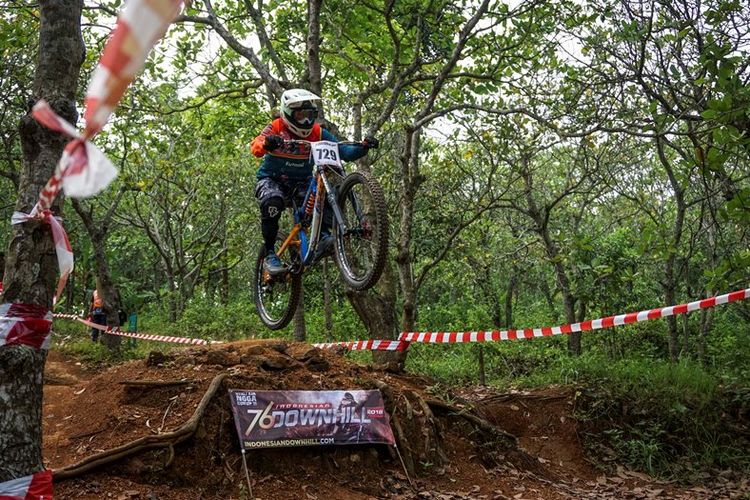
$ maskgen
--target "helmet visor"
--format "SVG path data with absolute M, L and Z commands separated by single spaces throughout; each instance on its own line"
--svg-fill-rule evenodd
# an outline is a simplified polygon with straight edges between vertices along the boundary
M 304 127 L 308 127 L 313 125 L 317 116 L 317 110 L 308 108 L 306 109 L 301 109 L 293 110 L 293 120 L 298 124 Z

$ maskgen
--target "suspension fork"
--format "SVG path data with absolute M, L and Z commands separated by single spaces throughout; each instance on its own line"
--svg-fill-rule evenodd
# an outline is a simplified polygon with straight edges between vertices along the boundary
M 325 174 L 322 171 L 319 177 L 325 187 L 326 194 L 326 198 L 332 208 L 337 225 L 341 230 L 341 234 L 345 234 L 348 230 L 341 210 L 336 199 L 336 194 L 330 182 Z

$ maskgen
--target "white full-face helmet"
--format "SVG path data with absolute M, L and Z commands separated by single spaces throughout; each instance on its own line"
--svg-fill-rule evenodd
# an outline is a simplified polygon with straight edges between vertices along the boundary
M 300 137 L 307 137 L 311 132 L 318 114 L 318 107 L 317 102 L 322 99 L 313 93 L 304 89 L 290 89 L 282 93 L 281 100 L 281 117 L 291 131 L 296 135 Z

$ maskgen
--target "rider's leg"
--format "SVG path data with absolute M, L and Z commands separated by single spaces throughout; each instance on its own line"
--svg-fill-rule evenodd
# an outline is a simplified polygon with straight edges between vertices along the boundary
M 275 253 L 275 243 L 279 227 L 279 219 L 284 209 L 284 201 L 282 188 L 277 182 L 269 178 L 259 179 L 256 189 L 255 194 L 260 206 L 261 216 L 261 228 L 267 255 L 265 262 L 266 270 L 273 274 L 284 272 L 285 268 Z
M 279 219 L 284 209 L 284 201 L 282 188 L 280 184 L 271 178 L 265 178 L 258 181 L 255 191 L 255 195 L 260 207 L 261 215 L 261 226 L 264 243 L 268 252 L 274 251 L 279 225 Z

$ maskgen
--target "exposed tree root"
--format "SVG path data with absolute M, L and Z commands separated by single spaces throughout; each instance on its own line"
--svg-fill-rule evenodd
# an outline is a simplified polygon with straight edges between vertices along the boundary
M 165 434 L 146 436 L 125 444 L 116 448 L 99 453 L 86 458 L 76 463 L 53 471 L 54 480 L 59 481 L 79 476 L 95 468 L 105 465 L 146 450 L 168 447 L 172 448 L 176 445 L 188 439 L 195 433 L 208 405 L 228 373 L 220 373 L 213 379 L 195 411 L 191 417 L 183 426 L 176 430 Z M 171 462 L 172 458 L 167 461 Z
M 430 399 L 425 402 L 432 408 L 450 416 L 463 418 L 479 429 L 495 437 L 507 442 L 514 448 L 517 446 L 517 437 L 503 430 L 486 420 L 471 412 L 470 408 L 460 408 L 436 399 Z
M 147 380 L 143 381 L 135 380 L 127 380 L 119 382 L 120 385 L 124 385 L 130 387 L 141 387 L 145 388 L 150 387 L 163 387 L 183 385 L 193 384 L 197 382 L 194 380 L 175 381 L 159 380 Z

